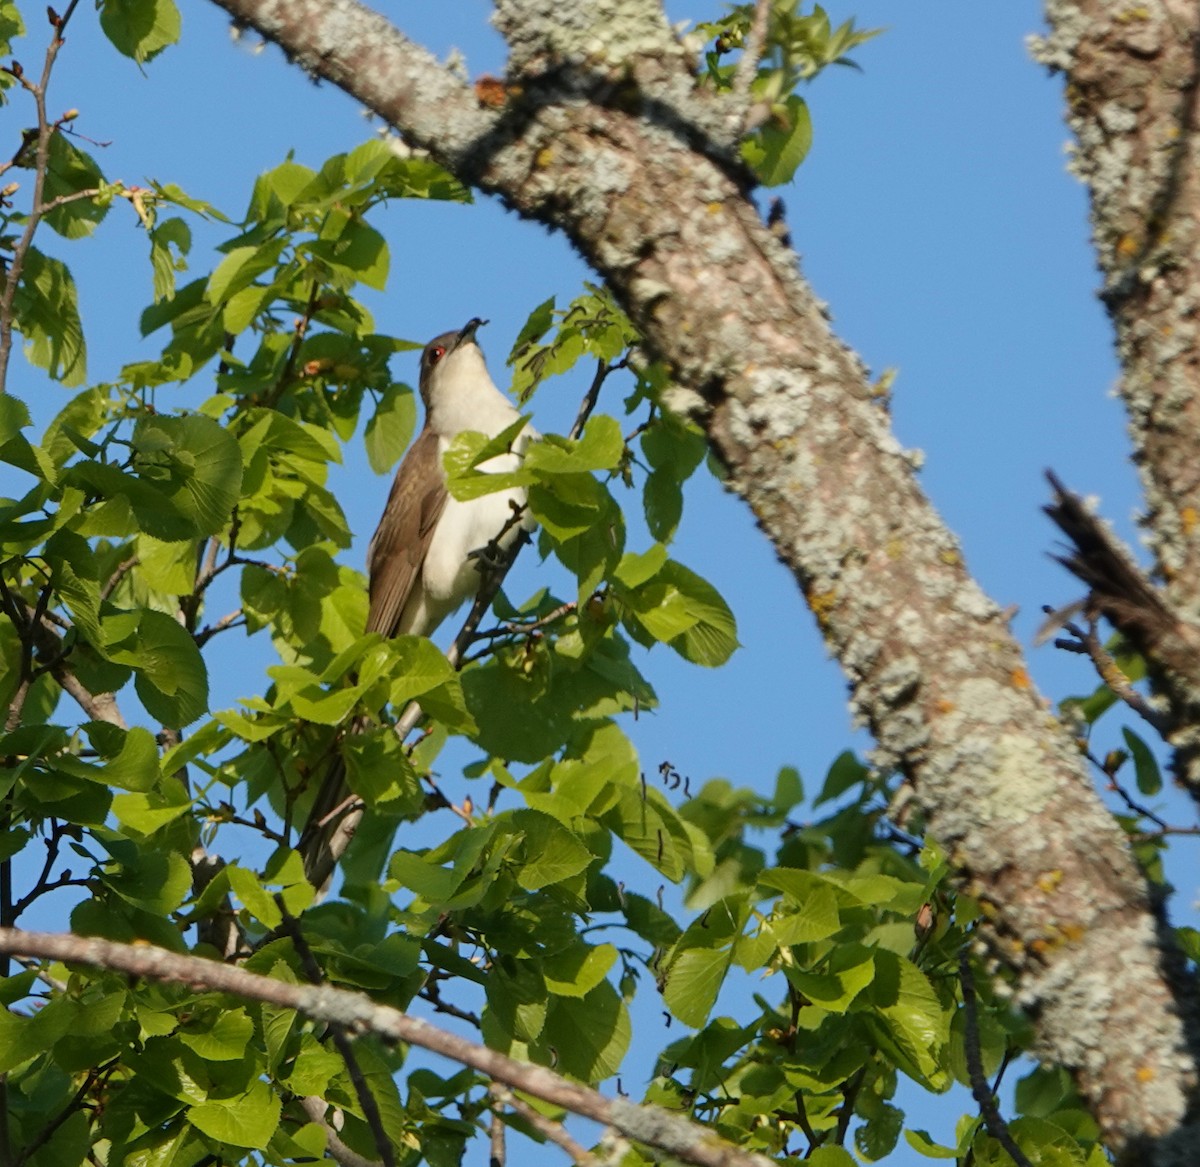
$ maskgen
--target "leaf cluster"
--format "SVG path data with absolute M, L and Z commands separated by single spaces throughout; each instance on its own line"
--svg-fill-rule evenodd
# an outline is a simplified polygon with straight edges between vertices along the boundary
M 852 18 L 835 28 L 820 4 L 805 14 L 803 0 L 771 0 L 759 59 L 753 63 L 754 72 L 749 87 L 750 96 L 765 111 L 755 127 L 742 141 L 742 157 L 765 186 L 777 186 L 789 183 L 812 146 L 812 124 L 807 102 L 795 90 L 833 64 L 858 68 L 849 53 L 881 33 L 880 29 L 859 30 Z M 697 25 L 697 34 L 710 43 L 704 54 L 705 79 L 719 92 L 733 91 L 742 57 L 748 50 L 757 5 L 751 3 L 732 6 L 724 17 Z M 741 50 L 736 62 L 727 64 L 728 54 Z

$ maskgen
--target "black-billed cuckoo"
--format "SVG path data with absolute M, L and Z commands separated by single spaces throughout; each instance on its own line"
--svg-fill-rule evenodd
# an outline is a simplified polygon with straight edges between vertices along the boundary
M 425 409 L 424 426 L 401 463 L 367 556 L 370 604 L 366 629 L 389 637 L 405 633 L 427 635 L 479 587 L 480 577 L 472 554 L 485 549 L 504 532 L 501 547 L 510 543 L 517 535 L 513 509 L 525 503 L 524 489 L 501 491 L 463 502 L 448 495 L 442 458 L 454 439 L 465 431 L 478 431 L 494 438 L 518 419 L 518 411 L 492 382 L 474 333 L 486 322 L 475 317 L 460 331 L 444 333 L 428 343 L 421 356 L 419 389 Z M 497 455 L 479 468 L 487 473 L 515 470 L 532 433 L 527 426 L 517 437 L 512 453 Z
M 367 556 L 370 604 L 366 630 L 390 637 L 402 634 L 427 635 L 480 587 L 479 552 L 509 545 L 533 522 L 527 517 L 514 521 L 525 501 L 525 490 L 516 487 L 463 502 L 452 498 L 447 488 L 442 456 L 460 433 L 474 430 L 495 438 L 518 419 L 518 411 L 492 381 L 474 334 L 486 322 L 475 317 L 460 330 L 445 333 L 428 342 L 421 355 L 419 389 L 425 409 L 424 426 L 401 462 Z M 331 843 L 346 817 L 342 810 L 350 807 L 343 766 L 338 760 L 327 775 L 298 843 L 309 879 L 320 889 L 325 885 L 352 829 L 339 845 Z M 519 432 L 511 451 L 488 459 L 479 469 L 493 473 L 515 470 L 533 432 L 528 426 Z M 366 718 L 355 722 L 356 732 L 366 727 Z

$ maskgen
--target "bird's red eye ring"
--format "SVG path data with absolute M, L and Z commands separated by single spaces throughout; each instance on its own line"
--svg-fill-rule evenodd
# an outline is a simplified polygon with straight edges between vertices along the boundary
M 444 346 L 437 345 L 430 348 L 430 363 L 435 364 L 444 357 L 446 350 Z

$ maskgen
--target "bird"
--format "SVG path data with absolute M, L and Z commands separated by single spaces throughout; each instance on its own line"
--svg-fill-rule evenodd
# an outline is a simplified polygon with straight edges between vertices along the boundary
M 366 630 L 390 637 L 402 634 L 428 635 L 479 588 L 479 554 L 494 545 L 503 551 L 531 524 L 524 509 L 526 490 L 518 487 L 463 501 L 449 495 L 442 458 L 455 439 L 464 431 L 478 431 L 493 439 L 516 422 L 521 414 L 492 381 L 475 333 L 487 322 L 474 317 L 461 330 L 443 333 L 426 344 L 421 356 L 419 390 L 425 410 L 424 426 L 402 461 L 368 551 L 369 611 Z M 519 469 L 521 456 L 534 434 L 527 425 L 516 437 L 511 451 L 491 458 L 479 468 L 485 472 L 500 473 Z
M 401 461 L 367 555 L 369 605 L 366 630 L 390 638 L 406 634 L 427 636 L 480 588 L 480 567 L 532 527 L 524 487 L 514 487 L 467 500 L 454 499 L 449 492 L 442 458 L 461 432 L 477 431 L 493 439 L 515 424 L 522 415 L 492 380 L 475 333 L 488 322 L 475 316 L 460 329 L 442 333 L 423 347 L 420 363 L 419 392 L 424 408 L 423 427 Z M 346 786 L 344 765 L 338 758 L 325 777 L 297 845 L 310 880 L 320 889 L 327 885 L 336 859 L 329 842 L 353 805 Z M 479 466 L 484 473 L 504 473 L 518 469 L 525 449 L 537 434 L 527 425 L 519 431 L 507 452 L 499 453 Z M 353 722 L 352 732 L 361 732 L 370 722 L 363 716 Z

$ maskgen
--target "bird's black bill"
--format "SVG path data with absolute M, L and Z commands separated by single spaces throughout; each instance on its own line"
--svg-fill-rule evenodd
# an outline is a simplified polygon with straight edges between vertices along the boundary
M 488 320 L 476 317 L 471 319 L 460 332 L 458 336 L 457 344 L 473 341 L 477 330 L 489 323 Z

